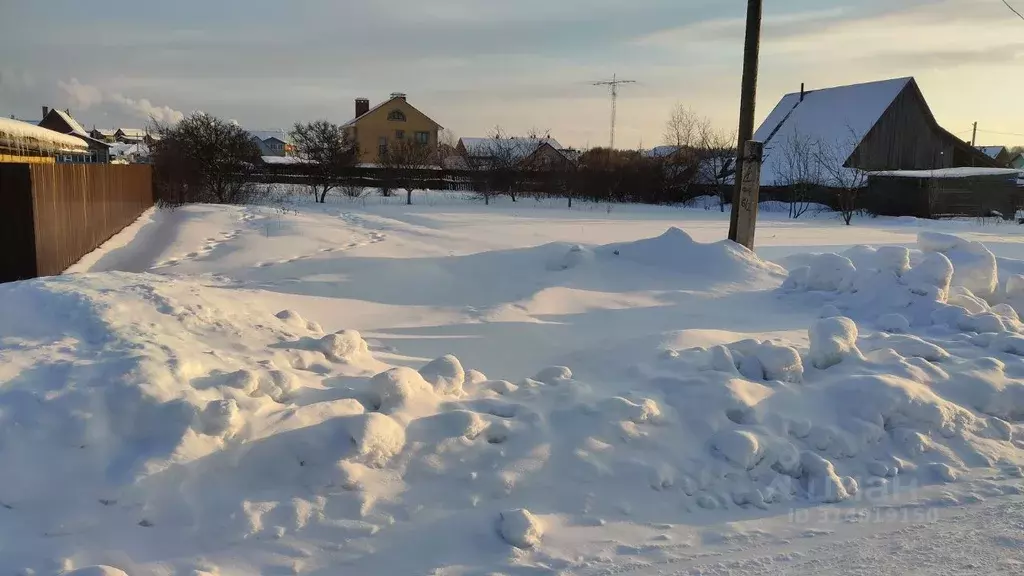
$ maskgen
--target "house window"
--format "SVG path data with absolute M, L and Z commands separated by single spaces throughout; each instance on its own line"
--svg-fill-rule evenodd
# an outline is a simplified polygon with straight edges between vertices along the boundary
M 416 132 L 415 136 L 417 144 L 428 145 L 430 142 L 430 132 Z
M 405 131 L 403 130 L 396 130 L 396 139 L 401 140 L 405 139 Z
M 402 122 L 406 121 L 406 115 L 400 110 L 396 109 L 389 112 L 388 117 L 388 121 L 402 121 Z
M 380 137 L 378 144 L 379 155 L 383 155 L 387 153 L 388 147 L 387 137 Z

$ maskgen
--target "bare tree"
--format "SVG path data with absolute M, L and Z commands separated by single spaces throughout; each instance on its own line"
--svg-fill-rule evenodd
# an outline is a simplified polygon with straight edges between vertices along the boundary
M 379 163 L 384 172 L 386 180 L 397 188 L 405 189 L 407 193 L 407 205 L 412 205 L 412 193 L 416 186 L 421 180 L 423 171 L 434 167 L 433 163 L 436 159 L 435 153 L 430 146 L 408 139 L 404 139 L 388 145 L 387 149 L 379 156 Z
M 473 190 L 484 199 L 485 205 L 489 205 L 491 198 L 494 194 L 494 186 L 492 170 L 492 160 L 490 156 L 490 142 L 483 144 L 472 142 L 468 145 L 464 145 L 463 149 L 459 151 L 458 160 L 459 167 L 469 172 Z
M 358 148 L 356 143 L 351 140 L 343 128 L 326 120 L 319 120 L 308 123 L 296 123 L 290 135 L 295 145 L 297 157 L 305 161 L 308 175 L 307 183 L 317 202 L 324 203 L 330 190 L 341 185 L 346 171 L 358 162 Z
M 496 126 L 489 135 L 486 144 L 480 146 L 480 155 L 488 159 L 491 186 L 493 190 L 500 191 L 509 195 L 513 202 L 517 201 L 517 197 L 529 175 L 529 168 L 534 159 L 535 152 L 548 141 L 549 137 L 546 133 L 542 134 L 534 129 L 526 138 L 509 137 L 500 126 Z
M 665 144 L 680 149 L 698 145 L 703 134 L 710 131 L 710 121 L 706 118 L 698 115 L 691 109 L 678 103 L 671 111 L 669 119 L 666 123 L 663 139 Z
M 725 212 L 725 205 L 732 201 L 732 188 L 727 184 L 730 177 L 729 169 L 734 165 L 736 154 L 735 143 L 737 139 L 735 132 L 729 133 L 716 130 L 709 123 L 701 126 L 698 136 L 699 148 L 699 155 L 698 178 L 701 183 L 712 186 L 718 198 L 721 212 Z
M 443 168 L 450 168 L 451 161 L 459 156 L 457 149 L 458 139 L 453 131 L 446 129 L 439 129 L 438 136 L 435 164 Z
M 212 202 L 226 204 L 246 203 L 252 200 L 259 190 L 255 183 L 257 167 L 260 162 L 260 151 L 250 134 L 236 124 L 205 113 L 198 112 L 190 115 L 174 125 L 156 124 L 155 131 L 159 137 L 153 144 L 154 183 L 158 199 L 163 202 L 173 204 L 196 202 Z
M 774 164 L 774 173 L 776 184 L 789 190 L 790 196 L 789 217 L 796 219 L 805 213 L 810 207 L 809 193 L 822 184 L 822 171 L 818 158 L 817 149 L 818 143 L 807 137 L 795 132 L 792 137 L 784 141 L 771 152 L 779 158 Z
M 850 225 L 852 218 L 860 206 L 860 193 L 867 184 L 868 177 L 866 172 L 849 166 L 850 150 L 856 149 L 857 136 L 851 127 L 848 138 L 845 142 L 841 141 L 833 142 L 819 142 L 815 151 L 815 159 L 820 167 L 823 184 L 835 193 L 837 207 L 846 225 Z

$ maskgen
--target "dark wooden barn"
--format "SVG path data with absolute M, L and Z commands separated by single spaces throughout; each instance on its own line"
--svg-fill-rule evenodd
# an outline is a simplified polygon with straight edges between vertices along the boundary
M 824 166 L 831 163 L 850 169 L 865 171 L 922 170 L 961 167 L 997 167 L 995 160 L 941 127 L 936 120 L 915 80 L 910 77 L 855 85 L 799 92 L 786 95 L 769 115 L 755 135 L 755 139 L 765 143 L 765 159 L 762 171 L 762 186 L 787 186 L 798 180 L 817 180 L 816 184 L 830 186 L 831 171 Z

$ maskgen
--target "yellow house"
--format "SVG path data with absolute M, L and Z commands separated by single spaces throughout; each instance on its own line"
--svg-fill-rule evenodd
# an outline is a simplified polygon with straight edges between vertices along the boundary
M 410 140 L 429 147 L 435 152 L 438 144 L 438 132 L 442 127 L 410 104 L 404 93 L 393 93 L 388 100 L 370 108 L 368 99 L 360 98 L 355 100 L 355 118 L 343 126 L 351 139 L 358 144 L 361 163 L 377 163 L 381 154 L 387 150 L 388 146 L 403 140 Z

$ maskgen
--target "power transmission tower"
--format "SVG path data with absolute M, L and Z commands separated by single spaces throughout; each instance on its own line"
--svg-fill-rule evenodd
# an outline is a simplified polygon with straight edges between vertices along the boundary
M 617 78 L 617 75 L 613 74 L 613 79 L 609 81 L 601 81 L 593 83 L 594 86 L 607 86 L 610 88 L 611 100 L 611 118 L 610 141 L 610 149 L 614 149 L 616 124 L 618 89 L 620 85 L 637 83 L 633 80 L 621 80 Z

